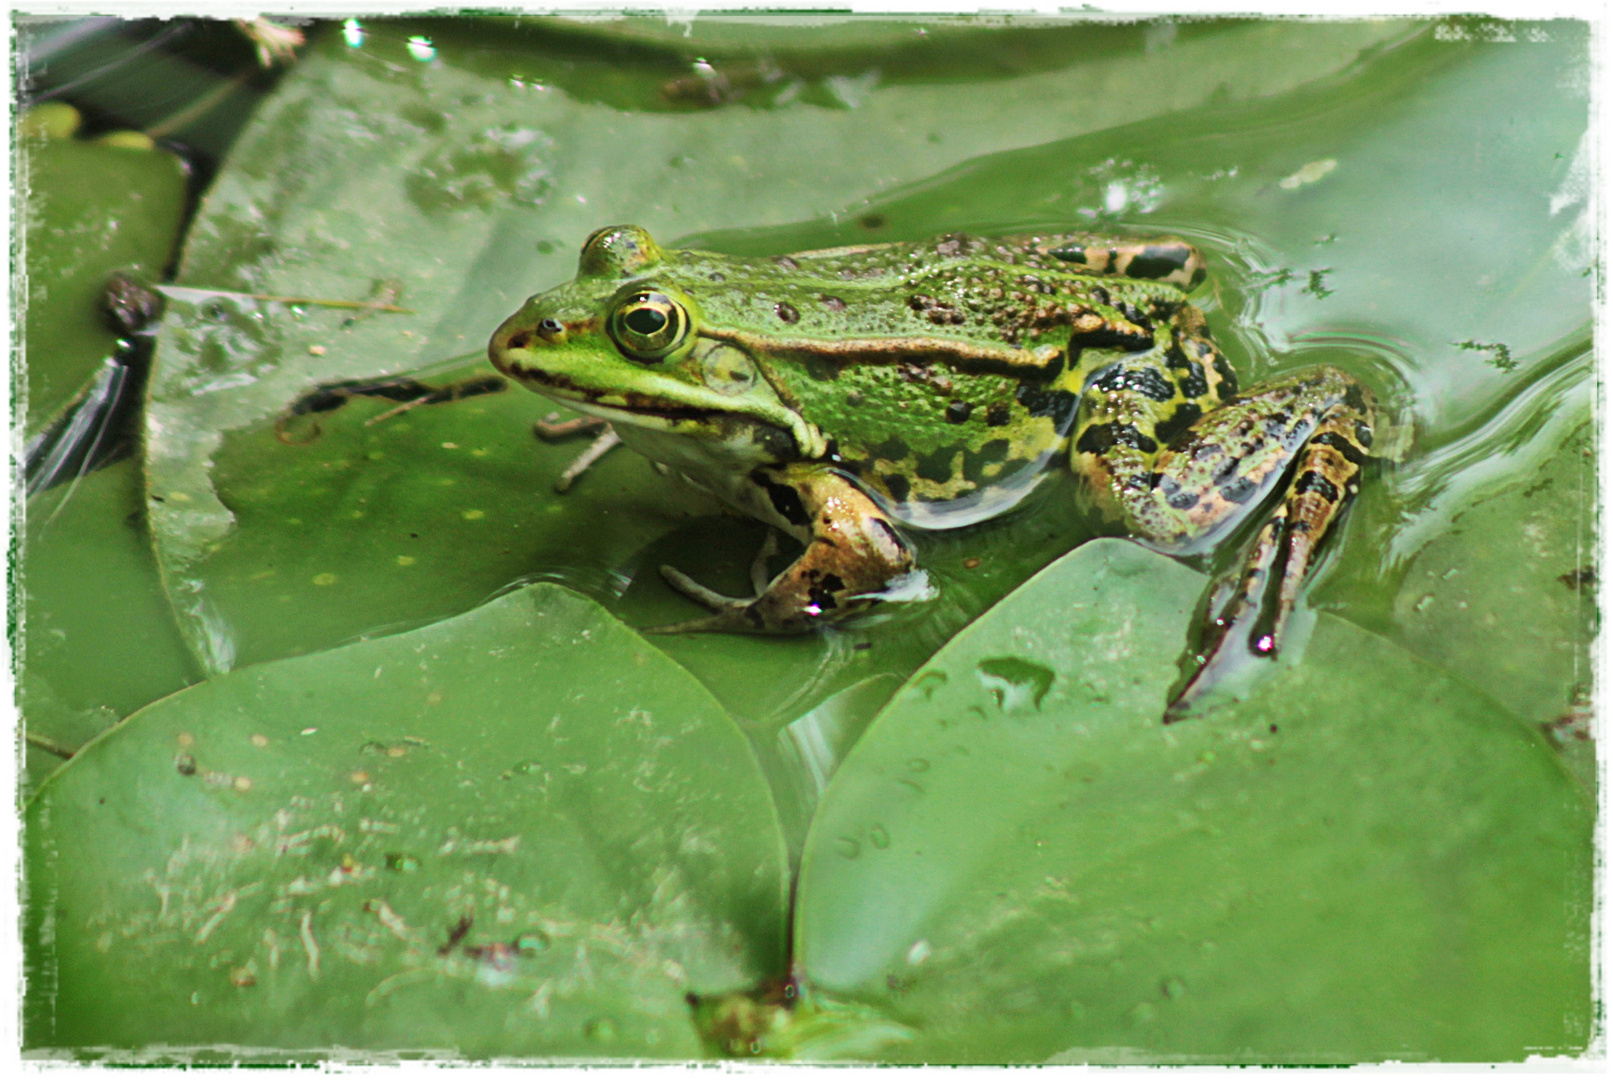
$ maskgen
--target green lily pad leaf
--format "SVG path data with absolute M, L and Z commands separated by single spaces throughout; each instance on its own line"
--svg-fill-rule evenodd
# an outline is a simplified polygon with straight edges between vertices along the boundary
M 735 992 L 781 970 L 786 890 L 784 848 L 765 783 L 742 735 L 696 682 L 585 598 L 544 583 L 418 631 L 231 673 L 151 706 L 100 740 L 48 781 L 27 809 L 29 1011 L 25 1041 L 35 1047 L 231 1044 L 294 1051 L 336 1046 L 499 1056 L 697 1057 L 700 1046 L 684 996 Z
M 107 275 L 120 268 L 154 280 L 163 272 L 174 246 L 186 200 L 185 172 L 177 157 L 164 149 L 134 149 L 62 138 L 25 140 L 21 148 L 21 166 L 28 190 L 24 253 L 27 284 L 23 339 L 27 394 L 26 429 L 30 436 L 41 430 L 77 397 L 114 349 L 116 337 L 98 315 L 97 301 Z
M 1350 623 L 1320 615 L 1302 660 L 1273 670 L 1245 701 L 1166 727 L 1160 718 L 1202 577 L 1121 540 L 1084 546 L 1035 578 L 957 637 L 900 691 L 850 755 L 823 798 L 804 857 L 797 906 L 798 959 L 810 982 L 881 1009 L 915 1033 L 883 1054 L 916 1061 L 1354 1061 L 1388 1059 L 1505 1060 L 1584 1049 L 1592 1020 L 1589 961 L 1593 808 L 1541 739 L 1464 684 Z
M 137 709 L 196 680 L 195 664 L 181 639 L 160 583 L 144 525 L 143 482 L 134 461 L 125 461 L 37 495 L 29 502 L 20 560 L 25 644 L 18 673 L 18 702 L 28 733 L 47 738 L 65 750 L 76 749 Z M 61 763 L 61 759 L 30 745 L 23 784 L 29 789 Z

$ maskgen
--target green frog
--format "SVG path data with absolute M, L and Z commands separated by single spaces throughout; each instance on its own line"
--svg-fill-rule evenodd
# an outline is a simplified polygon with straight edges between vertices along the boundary
M 583 245 L 576 279 L 531 298 L 491 336 L 488 355 L 503 375 L 613 427 L 621 442 L 737 509 L 800 540 L 800 557 L 771 579 L 754 567 L 755 596 L 722 596 L 672 567 L 661 567 L 667 582 L 712 613 L 666 630 L 792 634 L 832 625 L 889 598 L 916 571 L 911 531 L 958 528 L 1009 512 L 1061 463 L 1080 476 L 1085 496 L 1136 539 L 1168 554 L 1203 552 L 1265 503 L 1273 503 L 1237 575 L 1212 594 L 1198 665 L 1171 708 L 1183 709 L 1235 655 L 1273 656 L 1321 542 L 1354 494 L 1373 441 L 1374 399 L 1366 387 L 1339 368 L 1317 366 L 1243 389 L 1187 295 L 1207 277 L 1203 255 L 1178 238 L 1133 240 L 1070 232 L 988 238 L 955 234 L 916 243 L 872 244 L 757 258 L 661 248 L 641 227 L 611 226 L 594 232 Z

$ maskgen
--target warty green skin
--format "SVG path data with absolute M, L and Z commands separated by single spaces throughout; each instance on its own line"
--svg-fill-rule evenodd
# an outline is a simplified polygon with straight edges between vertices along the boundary
M 1185 296 L 1205 275 L 1202 256 L 1178 239 L 1124 241 L 1081 233 L 983 239 L 965 236 L 757 258 L 660 249 L 643 229 L 619 225 L 598 231 L 585 243 L 574 281 L 533 297 L 493 335 L 488 354 L 501 372 L 539 392 L 612 423 L 628 446 L 807 545 L 801 559 L 745 601 L 720 597 L 665 567 L 670 582 L 716 612 L 678 629 L 797 633 L 866 609 L 913 568 L 912 550 L 896 525 L 949 529 L 1001 514 L 1021 500 L 1056 462 L 1069 462 L 1094 502 L 1139 538 L 1166 551 L 1195 551 L 1224 534 L 1288 475 L 1288 491 L 1206 634 L 1212 668 L 1231 629 L 1248 629 L 1253 652 L 1272 653 L 1318 542 L 1354 490 L 1371 441 L 1372 401 L 1363 387 L 1335 368 L 1312 369 L 1238 394 L 1235 375 Z

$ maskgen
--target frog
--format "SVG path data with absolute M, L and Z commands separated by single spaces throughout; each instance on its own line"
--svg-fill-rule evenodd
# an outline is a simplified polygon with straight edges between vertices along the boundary
M 954 233 L 916 242 L 873 243 L 755 258 L 661 246 L 639 225 L 597 229 L 583 242 L 575 279 L 530 297 L 490 336 L 488 358 L 503 376 L 571 409 L 668 473 L 799 542 L 802 550 L 780 573 L 765 573 L 774 533 L 752 570 L 753 596 L 718 594 L 671 565 L 659 568 L 667 583 L 708 613 L 658 631 L 797 634 L 843 624 L 893 599 L 918 572 L 915 538 L 1008 515 L 1060 468 L 1075 474 L 1080 499 L 1114 528 L 1151 548 L 1182 559 L 1202 554 L 1263 513 L 1236 571 L 1210 587 L 1199 645 L 1165 718 L 1178 718 L 1241 657 L 1274 657 L 1329 533 L 1357 493 L 1371 452 L 1378 405 L 1368 385 L 1335 365 L 1298 369 L 1245 388 L 1213 337 L 1203 310 L 1188 301 L 1209 277 L 1204 254 L 1183 239 L 1055 231 L 993 237 Z

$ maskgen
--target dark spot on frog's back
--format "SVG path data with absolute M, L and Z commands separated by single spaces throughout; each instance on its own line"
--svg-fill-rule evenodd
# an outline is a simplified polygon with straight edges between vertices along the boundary
M 1010 450 L 1010 442 L 1005 439 L 995 439 L 983 444 L 977 452 L 965 451 L 963 473 L 965 479 L 977 484 L 985 480 L 984 469 L 985 465 L 1001 463 L 1007 460 Z
M 953 401 L 946 407 L 945 414 L 946 420 L 951 423 L 962 423 L 968 420 L 972 412 L 973 407 L 971 403 L 960 401 Z
M 1209 391 L 1209 385 L 1202 365 L 1196 361 L 1188 360 L 1184 374 L 1178 378 L 1178 385 L 1184 397 L 1191 398 L 1197 398 L 1206 395 Z
M 1126 269 L 1127 277 L 1142 279 L 1157 279 L 1164 278 L 1175 272 L 1185 269 L 1193 253 L 1192 248 L 1185 244 L 1151 244 L 1146 246 L 1132 258 Z M 1193 284 L 1197 284 L 1205 274 L 1201 266 L 1194 274 Z
M 1070 351 L 1075 352 L 1079 348 L 1119 349 L 1133 352 L 1153 348 L 1154 340 L 1151 328 L 1137 327 L 1122 323 L 1109 323 L 1095 329 L 1072 334 L 1069 345 Z
M 1015 391 L 1015 397 L 1032 417 L 1046 416 L 1052 418 L 1055 429 L 1061 433 L 1066 432 L 1074 418 L 1079 399 L 1075 393 L 1061 389 L 1045 389 L 1023 384 Z
M 780 320 L 787 324 L 795 324 L 799 319 L 799 312 L 794 306 L 787 302 L 781 301 L 775 304 L 775 313 Z
M 1370 411 L 1373 405 L 1370 395 L 1358 384 L 1352 382 L 1347 386 L 1344 397 L 1345 403 L 1350 407 L 1361 412 Z
M 876 457 L 891 461 L 900 461 L 906 458 L 909 452 L 908 446 L 902 438 L 893 436 L 876 445 L 870 447 L 870 452 Z
M 945 483 L 953 479 L 953 463 L 957 455 L 957 449 L 953 447 L 943 447 L 922 456 L 917 461 L 914 472 L 918 477 L 938 483 Z
M 1318 471 L 1307 471 L 1298 478 L 1293 487 L 1294 494 L 1315 494 L 1319 495 L 1328 502 L 1337 502 L 1340 497 L 1339 489 Z
M 1219 489 L 1221 496 L 1229 502 L 1236 504 L 1240 504 L 1247 501 L 1257 490 L 1257 484 L 1245 477 L 1237 477 L 1221 485 Z
M 1000 400 L 991 403 L 986 410 L 986 425 L 992 427 L 999 427 L 1008 424 L 1012 415 L 1011 406 L 1005 401 Z
M 824 294 L 819 297 L 820 300 L 829 311 L 838 312 L 845 310 L 846 304 L 844 300 L 836 296 Z
M 1175 509 L 1182 510 L 1190 509 L 1199 503 L 1199 494 L 1182 488 L 1180 484 L 1172 477 L 1164 476 L 1157 483 L 1160 491 L 1169 506 Z
M 910 491 L 909 481 L 903 476 L 899 474 L 881 474 L 878 478 L 885 486 L 891 497 L 895 502 L 900 503 L 906 502 Z
M 1238 389 L 1238 380 L 1234 370 L 1224 356 L 1217 352 L 1213 362 L 1214 369 L 1221 381 L 1220 393 L 1224 397 L 1236 394 Z
M 1152 453 L 1158 449 L 1158 443 L 1133 425 L 1120 423 L 1106 423 L 1092 426 L 1082 433 L 1077 443 L 1077 451 L 1101 455 L 1118 446 L 1124 446 L 1146 453 Z
M 1136 392 L 1154 401 L 1163 402 L 1171 400 L 1177 391 L 1158 370 L 1151 366 L 1128 368 L 1121 364 L 1114 364 L 1098 372 L 1088 384 L 1089 388 L 1101 393 Z
M 1155 430 L 1155 436 L 1162 445 L 1171 445 L 1184 432 L 1202 417 L 1202 408 L 1195 403 L 1190 401 L 1182 403 L 1169 418 L 1157 424 Z
M 1365 456 L 1362 451 L 1343 436 L 1335 432 L 1325 432 L 1316 436 L 1314 440 L 1316 444 L 1329 446 L 1339 452 L 1350 464 L 1358 466 L 1363 463 Z

